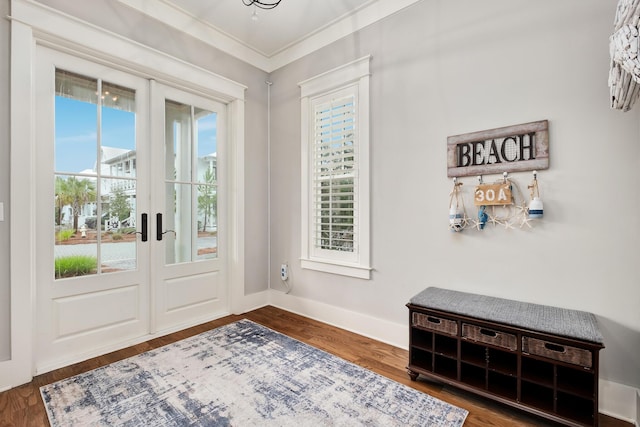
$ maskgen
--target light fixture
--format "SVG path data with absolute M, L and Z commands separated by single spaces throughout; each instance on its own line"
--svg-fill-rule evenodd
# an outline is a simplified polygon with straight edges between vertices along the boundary
M 262 9 L 273 9 L 278 6 L 281 1 L 282 0 L 242 0 L 245 6 L 251 6 L 253 5 Z

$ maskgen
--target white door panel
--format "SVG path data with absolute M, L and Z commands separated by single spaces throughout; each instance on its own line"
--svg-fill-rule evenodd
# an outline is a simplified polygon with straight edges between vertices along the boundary
M 55 316 L 58 328 L 55 335 L 60 339 L 76 336 L 82 333 L 88 333 L 107 328 L 112 329 L 116 326 L 126 325 L 140 321 L 140 285 L 105 290 L 89 293 L 84 293 L 52 299 Z M 78 322 L 79 317 L 85 320 Z
M 116 151 L 131 164 L 126 152 L 132 152 L 141 157 L 148 156 L 147 128 L 138 124 L 148 121 L 148 85 L 146 80 L 39 46 L 37 50 L 36 101 L 37 189 L 37 310 L 36 371 L 66 363 L 81 354 L 90 353 L 116 342 L 144 335 L 149 329 L 149 292 L 148 265 L 141 265 L 141 261 L 149 258 L 149 245 L 143 243 L 138 235 L 128 235 L 126 242 L 117 241 L 113 234 L 99 228 L 99 218 L 106 209 L 116 187 L 127 188 L 120 193 L 129 211 L 128 221 L 134 225 L 142 212 L 148 211 L 148 198 L 138 196 L 149 193 L 148 180 L 141 180 L 134 174 L 108 170 L 104 158 L 114 159 L 112 151 Z M 120 115 L 137 124 L 126 128 L 118 142 L 132 147 L 113 149 L 106 144 L 116 141 L 110 133 L 117 132 L 114 116 Z M 148 175 L 148 167 L 141 163 L 137 168 L 137 176 Z M 73 123 L 77 128 L 75 132 L 64 127 Z M 83 270 L 78 268 L 86 262 L 88 266 Z
M 152 82 L 153 104 L 153 120 L 152 137 L 154 141 L 164 141 L 164 150 L 155 151 L 153 164 L 158 167 L 155 173 L 163 178 L 152 182 L 152 211 L 156 212 L 156 232 L 153 240 L 152 249 L 155 303 L 154 322 L 158 331 L 174 328 L 176 325 L 189 324 L 228 312 L 227 282 L 224 268 L 227 262 L 226 245 L 226 191 L 226 105 L 198 95 L 182 91 Z

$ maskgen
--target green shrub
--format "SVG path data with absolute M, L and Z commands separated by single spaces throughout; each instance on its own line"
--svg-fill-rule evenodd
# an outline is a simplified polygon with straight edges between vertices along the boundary
M 70 229 L 66 230 L 62 230 L 57 233 L 57 240 L 63 242 L 63 241 L 67 241 L 71 238 L 70 237 L 74 235 L 75 231 Z
M 122 233 L 118 232 L 116 233 L 114 233 L 111 237 L 113 241 L 116 241 L 123 240 L 123 236 Z
M 97 270 L 97 258 L 90 256 L 68 256 L 68 257 L 55 258 L 55 278 L 60 278 L 80 276 L 95 273 Z

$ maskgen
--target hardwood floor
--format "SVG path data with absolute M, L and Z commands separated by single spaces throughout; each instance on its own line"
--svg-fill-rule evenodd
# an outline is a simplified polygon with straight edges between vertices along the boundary
M 4 392 L 0 393 L 0 427 L 19 426 L 49 426 L 47 416 L 39 392 L 40 386 L 102 366 L 194 335 L 241 319 L 246 318 L 355 363 L 391 379 L 417 389 L 470 411 L 464 427 L 509 426 L 555 426 L 544 420 L 456 389 L 427 381 L 421 377 L 415 382 L 410 380 L 405 369 L 408 359 L 407 351 L 313 320 L 273 307 L 265 307 L 239 316 L 229 316 L 172 334 L 149 341 L 35 377 L 32 382 Z M 600 427 L 633 427 L 631 424 L 600 414 Z

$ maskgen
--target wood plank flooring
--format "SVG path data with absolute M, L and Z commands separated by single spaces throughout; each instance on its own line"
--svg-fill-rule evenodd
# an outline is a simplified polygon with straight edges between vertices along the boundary
M 421 378 L 415 382 L 410 380 L 405 369 L 408 359 L 407 351 L 313 320 L 273 307 L 264 307 L 239 316 L 229 316 L 95 358 L 70 366 L 37 376 L 29 383 L 4 392 L 0 393 L 0 427 L 27 426 L 49 426 L 45 410 L 39 392 L 40 386 L 102 366 L 194 335 L 245 318 L 249 319 L 294 338 L 336 355 L 398 382 L 402 383 L 470 411 L 464 427 L 549 426 L 555 425 L 544 420 L 456 389 L 427 381 Z M 631 424 L 600 414 L 600 427 L 633 427 Z

